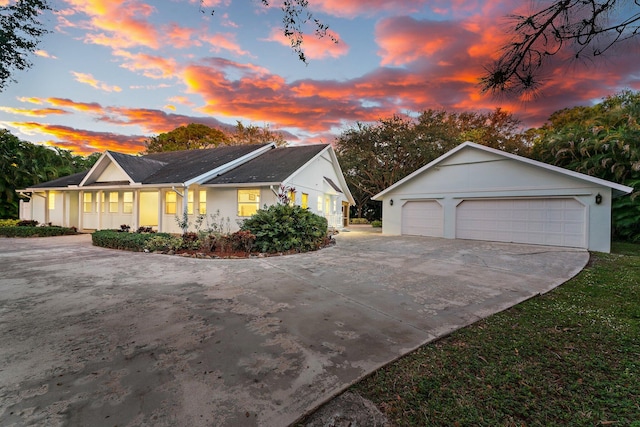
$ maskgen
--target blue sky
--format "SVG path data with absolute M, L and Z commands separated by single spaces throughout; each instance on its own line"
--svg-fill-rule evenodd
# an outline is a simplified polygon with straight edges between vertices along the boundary
M 197 0 L 52 0 L 55 11 L 44 18 L 51 33 L 45 36 L 31 70 L 15 74 L 17 81 L 0 94 L 0 125 L 21 138 L 32 142 L 55 145 L 84 154 L 107 149 L 130 153 L 142 151 L 144 138 L 194 122 L 215 126 L 234 125 L 237 121 L 282 131 L 292 144 L 329 143 L 348 126 L 401 113 L 416 113 L 428 109 L 445 109 L 449 111 L 489 111 L 499 107 L 511 112 L 527 126 L 541 125 L 552 112 L 562 108 L 588 104 L 624 89 L 640 90 L 640 66 L 638 41 L 630 41 L 623 49 L 610 51 L 605 59 L 584 64 L 556 61 L 549 67 L 540 97 L 527 103 L 517 99 L 496 99 L 478 92 L 477 79 L 496 54 L 497 47 L 506 40 L 507 14 L 527 11 L 540 2 L 412 0 L 401 1 L 367 0 L 309 0 L 311 11 L 328 26 L 340 43 L 307 35 L 303 46 L 309 65 L 300 62 L 280 33 L 282 14 L 275 0 L 268 9 L 258 0 L 208 0 L 202 14 Z

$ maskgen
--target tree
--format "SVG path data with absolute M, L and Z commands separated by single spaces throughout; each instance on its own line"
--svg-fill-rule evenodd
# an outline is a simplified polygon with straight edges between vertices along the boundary
M 640 237 L 640 152 L 640 92 L 624 91 L 606 98 L 600 103 L 590 107 L 576 107 L 555 112 L 544 126 L 534 131 L 534 144 L 531 157 L 541 161 L 593 176 L 633 187 L 635 191 L 631 194 L 614 200 L 612 212 L 614 237 L 639 241 Z
M 427 110 L 415 119 L 396 115 L 387 119 L 380 119 L 376 124 L 368 125 L 357 123 L 355 127 L 346 130 L 336 140 L 336 151 L 347 182 L 356 201 L 356 216 L 361 218 L 367 210 L 378 212 L 379 208 L 368 199 L 466 140 L 520 154 L 528 153 L 529 148 L 523 134 L 518 130 L 519 121 L 509 114 L 498 109 L 490 113 L 450 113 L 443 110 Z
M 43 26 L 39 19 L 44 10 L 50 10 L 49 2 L 45 0 L 18 0 L 7 6 L 0 6 L 0 92 L 2 92 L 10 82 L 16 82 L 12 76 L 15 71 L 29 69 L 32 65 L 28 58 L 36 49 L 42 36 L 49 32 Z
M 262 144 L 274 142 L 278 145 L 284 145 L 286 142 L 282 134 L 270 130 L 268 124 L 263 127 L 258 127 L 253 125 L 245 126 L 239 120 L 235 128 L 227 132 L 201 124 L 192 123 L 186 126 L 182 126 L 168 132 L 151 137 L 145 142 L 146 149 L 144 153 L 147 154 L 160 152 L 199 149 L 212 148 L 223 145 Z
M 99 156 L 93 155 L 86 157 L 73 155 L 70 151 L 57 148 L 52 148 L 34 144 L 21 140 L 3 128 L 0 132 L 0 169 L 2 173 L 0 177 L 0 218 L 17 218 L 19 205 L 16 190 L 89 169 L 95 162 Z
M 509 31 L 514 38 L 502 48 L 502 53 L 498 60 L 486 69 L 486 73 L 481 80 L 482 91 L 526 93 L 534 91 L 539 87 L 541 72 L 551 57 L 569 50 L 575 59 L 601 56 L 615 44 L 637 36 L 640 30 L 640 4 L 637 0 L 632 3 L 618 0 L 558 0 L 528 15 L 511 15 L 514 24 Z

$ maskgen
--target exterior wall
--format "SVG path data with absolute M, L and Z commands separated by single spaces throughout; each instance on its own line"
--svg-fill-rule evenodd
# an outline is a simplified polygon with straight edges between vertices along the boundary
M 401 235 L 401 208 L 409 200 L 435 200 L 444 207 L 444 238 L 455 238 L 456 206 L 466 199 L 489 198 L 524 198 L 568 197 L 574 198 L 586 206 L 587 222 L 586 238 L 589 250 L 609 252 L 611 235 L 610 225 L 611 217 L 611 189 L 510 159 L 477 150 L 463 150 L 384 195 L 383 200 L 383 233 L 390 235 Z M 598 205 L 594 202 L 597 193 L 603 197 L 602 203 Z
M 308 208 L 313 212 L 319 215 L 327 218 L 329 227 L 340 228 L 343 226 L 342 202 L 348 203 L 348 200 L 344 193 L 337 192 L 323 177 L 331 179 L 334 183 L 338 185 L 340 181 L 335 168 L 328 153 L 325 153 L 294 174 L 285 185 L 295 188 L 295 205 L 302 205 L 302 193 L 308 194 Z M 317 202 L 320 197 L 322 203 Z

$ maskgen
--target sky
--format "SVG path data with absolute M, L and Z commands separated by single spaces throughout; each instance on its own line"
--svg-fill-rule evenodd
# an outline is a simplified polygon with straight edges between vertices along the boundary
M 0 93 L 0 126 L 26 141 L 65 148 L 82 155 L 110 150 L 134 154 L 143 151 L 146 138 L 192 123 L 201 123 L 214 127 L 234 126 L 237 121 L 282 132 L 291 145 L 334 142 L 336 137 L 350 127 L 399 114 L 415 115 L 428 109 L 487 112 L 500 108 L 512 113 L 526 127 L 541 126 L 553 111 L 580 105 L 589 105 L 624 89 L 640 90 L 640 43 L 633 40 L 594 61 L 583 62 L 554 60 L 545 71 L 543 84 L 536 99 L 526 101 L 480 93 L 478 79 L 497 54 L 501 44 L 508 40 L 509 14 L 529 12 L 547 1 L 473 0 L 309 0 L 310 11 L 327 26 L 337 42 L 307 34 L 303 46 L 308 63 L 301 62 L 282 34 L 280 0 L 273 0 L 267 8 L 258 0 L 206 0 L 202 10 L 200 0 L 51 0 L 55 11 L 45 14 L 44 21 L 51 33 L 45 35 L 28 71 L 14 73 L 16 81 Z M 12 0 L 0 0 L 2 6 Z

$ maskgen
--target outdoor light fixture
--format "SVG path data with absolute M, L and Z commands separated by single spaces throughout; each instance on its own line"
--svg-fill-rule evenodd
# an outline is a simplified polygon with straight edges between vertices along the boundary
M 599 205 L 599 203 L 600 205 L 602 201 L 602 197 L 601 194 L 598 193 L 595 197 L 595 203 Z
M 389 202 L 392 207 L 394 203 L 393 199 L 390 199 L 390 202 Z

